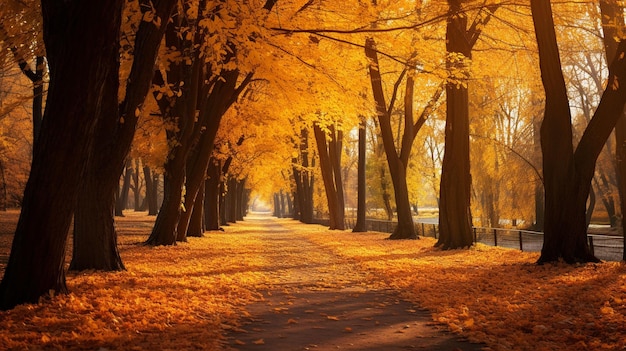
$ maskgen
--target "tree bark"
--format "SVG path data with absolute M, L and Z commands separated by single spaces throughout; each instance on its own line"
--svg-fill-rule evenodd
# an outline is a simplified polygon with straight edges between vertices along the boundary
M 546 0 L 531 0 L 531 8 L 539 50 L 542 80 L 546 94 L 546 103 L 544 120 L 541 127 L 541 136 L 545 192 L 546 197 L 544 243 L 538 263 L 555 261 L 561 259 L 569 263 L 598 261 L 590 251 L 587 242 L 587 229 L 585 211 L 597 158 L 619 118 L 621 117 L 626 99 L 626 87 L 617 82 L 626 80 L 626 42 L 622 41 L 619 45 L 614 59 L 609 69 L 609 80 L 600 102 L 575 151 L 572 145 L 571 120 L 567 91 L 562 73 L 550 3 Z
M 143 169 L 146 186 L 146 198 L 148 206 L 148 215 L 156 215 L 158 211 L 157 191 L 158 183 L 158 178 L 155 179 L 155 175 L 151 171 L 150 167 L 144 165 Z
M 40 297 L 52 291 L 63 293 L 68 290 L 65 281 L 64 260 L 69 227 L 79 191 L 79 187 L 85 175 L 85 167 L 93 139 L 93 133 L 102 109 L 108 110 L 107 101 L 102 99 L 106 91 L 117 90 L 117 84 L 110 86 L 112 82 L 108 77 L 117 76 L 118 68 L 120 24 L 123 0 L 96 2 L 42 0 L 44 40 L 46 47 L 50 72 L 50 82 L 41 133 L 34 144 L 34 153 L 30 176 L 25 189 L 22 209 L 16 230 L 9 259 L 0 288 L 0 309 L 5 310 L 26 302 L 37 302 Z
M 618 38 L 618 27 L 624 28 L 624 7 L 615 0 L 600 0 L 600 12 L 603 31 L 603 40 L 605 48 L 605 53 L 607 65 L 614 59 L 617 51 L 617 43 L 614 38 Z M 626 247 L 626 169 L 626 118 L 623 114 L 617 123 L 615 128 L 616 156 L 616 173 L 622 218 L 621 222 L 623 238 L 623 247 Z M 623 255 L 622 260 L 626 262 L 626 250 L 623 250 Z
M 471 198 L 471 184 L 469 146 L 469 114 L 468 79 L 462 76 L 450 77 L 446 85 L 446 108 L 445 147 L 442 168 L 439 209 L 439 227 L 440 235 L 436 246 L 445 250 L 468 247 L 473 244 L 472 221 L 470 208 Z M 468 29 L 467 15 L 462 10 L 460 0 L 448 0 L 449 9 L 447 21 L 446 34 L 447 68 L 452 71 L 467 72 L 466 62 L 471 59 L 471 51 L 486 24 L 498 5 L 485 8 L 488 12 L 487 16 L 479 16 Z
M 413 113 L 412 109 L 413 87 L 413 81 L 411 77 L 407 78 L 407 86 L 405 104 L 405 119 L 409 126 L 402 138 L 401 154 L 397 153 L 391 128 L 390 113 L 398 86 L 407 70 L 403 71 L 395 85 L 394 95 L 388 107 L 385 100 L 375 43 L 373 39 L 366 39 L 365 52 L 367 57 L 371 62 L 369 70 L 371 83 L 376 106 L 381 135 L 388 166 L 394 187 L 394 194 L 396 198 L 396 207 L 398 219 L 398 224 L 389 239 L 418 239 L 413 222 L 410 203 L 408 196 L 408 187 L 406 181 L 406 167 L 413 138 Z
M 187 231 L 187 236 L 192 237 L 202 237 L 205 230 L 204 221 L 204 209 L 205 187 L 205 182 L 203 181 L 201 186 L 197 193 Z
M 133 178 L 132 176 L 133 184 L 132 184 L 134 199 L 134 211 L 140 211 L 140 192 L 141 188 L 140 183 L 139 159 L 137 157 L 134 161 L 135 165 L 135 167 L 133 171 Z
M 330 230 L 344 230 L 345 226 L 344 222 L 345 214 L 343 199 L 343 194 L 340 169 L 336 169 L 337 161 L 333 159 L 337 152 L 336 147 L 329 146 L 326 140 L 326 135 L 319 125 L 315 123 L 314 128 L 314 134 L 316 141 L 318 152 L 323 183 L 327 199 L 329 213 L 330 225 Z M 330 127 L 331 139 L 336 139 L 334 128 Z
M 212 158 L 207 169 L 207 178 L 205 182 L 205 200 L 204 204 L 205 208 L 205 217 L 206 229 L 210 231 L 220 229 L 220 217 L 219 213 L 220 195 L 219 191 L 220 187 L 220 182 L 221 168 L 219 163 L 216 159 Z
M 117 249 L 117 235 L 113 223 L 114 208 L 118 215 L 121 215 L 121 206 L 116 206 L 115 198 L 118 190 L 120 176 L 132 142 L 138 117 L 137 110 L 141 108 L 149 89 L 158 50 L 165 30 L 165 26 L 156 26 L 154 22 L 142 21 L 135 36 L 134 51 L 134 59 L 126 86 L 126 94 L 123 101 L 100 120 L 97 128 L 96 139 L 87 168 L 89 182 L 84 186 L 78 201 L 79 210 L 75 213 L 74 244 L 71 268 L 77 270 L 89 269 L 108 270 L 119 270 L 124 268 Z M 159 18 L 165 24 L 176 1 L 170 0 L 157 0 L 150 3 L 156 11 L 155 18 Z M 146 193 L 153 191 L 149 207 L 149 214 L 157 214 L 156 188 L 146 189 Z M 118 80 L 117 72 L 110 78 Z M 141 0 L 145 6 L 149 1 Z M 117 105 L 117 91 L 114 96 Z M 154 187 L 159 183 L 152 181 Z M 123 203 L 126 196 L 121 196 Z M 145 9 L 152 7 L 141 6 Z
M 115 204 L 115 215 L 118 216 L 123 217 L 123 210 L 127 209 L 131 178 L 133 174 L 133 170 L 130 159 L 127 159 L 126 162 L 125 170 L 123 174 L 122 183 L 120 191 Z M 96 199 L 89 200 L 89 197 L 85 197 L 86 200 L 91 201 L 101 201 L 102 199 L 94 200 Z M 98 173 L 91 176 L 98 177 L 102 176 Z M 104 157 L 105 153 L 99 153 L 100 157 Z M 98 171 L 93 168 L 92 170 L 90 166 L 90 171 Z M 91 158 L 98 156 L 95 155 Z
M 300 160 L 294 158 L 293 163 L 293 172 L 296 185 L 296 200 L 298 205 L 299 219 L 302 223 L 310 224 L 313 223 L 313 212 L 314 206 L 313 199 L 314 177 L 309 170 L 309 166 L 314 167 L 315 165 L 314 159 L 309 162 L 309 150 L 308 131 L 305 127 L 301 132 L 299 147 Z
M 167 76 L 168 82 L 164 81 L 160 75 L 155 75 L 155 81 L 159 84 L 173 83 L 176 89 L 180 91 L 180 96 L 163 97 L 159 102 L 163 118 L 176 121 L 177 129 L 167 132 L 168 139 L 172 145 L 164 169 L 164 200 L 156 219 L 155 224 L 146 244 L 151 246 L 166 245 L 174 245 L 178 236 L 177 228 L 181 214 L 181 206 L 183 198 L 183 185 L 185 181 L 187 158 L 193 144 L 193 137 L 196 123 L 196 110 L 198 105 L 199 87 L 204 81 L 202 73 L 203 62 L 199 58 L 199 52 L 194 47 L 194 42 L 179 36 L 178 27 L 183 26 L 194 27 L 196 19 L 189 20 L 183 11 L 176 16 L 176 21 L 169 21 L 165 35 L 167 47 L 175 46 L 182 53 L 189 55 L 187 60 L 171 63 Z
M 366 215 L 366 142 L 366 122 L 363 116 L 359 130 L 358 139 L 358 164 L 357 187 L 358 189 L 357 194 L 358 198 L 357 203 L 357 215 L 355 227 L 353 228 L 353 232 L 367 232 Z

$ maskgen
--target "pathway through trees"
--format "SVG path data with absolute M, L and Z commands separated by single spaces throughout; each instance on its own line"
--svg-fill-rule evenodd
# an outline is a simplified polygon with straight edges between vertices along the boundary
M 290 350 L 479 350 L 482 346 L 461 341 L 455 336 L 440 330 L 432 322 L 430 314 L 401 299 L 396 292 L 381 285 L 375 286 L 368 284 L 367 273 L 348 261 L 309 241 L 289 227 L 289 222 L 262 216 L 249 216 L 246 221 L 238 224 L 234 231 L 243 231 L 265 229 L 262 237 L 265 243 L 264 255 L 267 259 L 267 273 L 271 278 L 266 291 L 262 292 L 264 300 L 247 307 L 250 315 L 243 328 L 232 332 L 229 336 L 230 346 L 241 351 Z

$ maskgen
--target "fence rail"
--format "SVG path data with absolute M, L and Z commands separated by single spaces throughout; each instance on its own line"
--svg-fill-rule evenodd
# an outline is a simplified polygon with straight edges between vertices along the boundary
M 543 232 L 514 229 L 497 228 L 473 227 L 474 243 L 481 243 L 489 245 L 518 249 L 522 251 L 537 252 L 541 250 L 543 243 Z M 590 248 L 593 254 L 600 259 L 610 261 L 619 261 L 623 259 L 624 241 L 623 237 L 619 236 L 596 234 L 588 234 L 587 236 Z M 369 231 L 375 231 L 388 233 L 392 233 L 395 229 L 397 222 L 384 220 L 366 219 L 366 229 Z M 414 222 L 416 233 L 421 236 L 438 238 L 439 233 L 437 224 L 422 222 L 419 219 Z M 354 228 L 356 220 L 352 218 L 347 218 L 345 222 L 346 228 L 350 229 Z M 330 221 L 327 219 L 317 219 L 316 223 L 328 226 Z

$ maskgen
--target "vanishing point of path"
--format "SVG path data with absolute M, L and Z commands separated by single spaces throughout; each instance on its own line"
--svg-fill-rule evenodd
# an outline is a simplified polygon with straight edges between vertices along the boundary
M 321 246 L 310 241 L 293 229 L 288 221 L 260 215 L 254 215 L 226 231 L 235 233 L 241 231 L 241 235 L 258 234 L 264 244 L 263 254 L 268 263 L 265 270 L 271 281 L 266 290 L 261 292 L 264 300 L 246 307 L 250 315 L 240 330 L 234 331 L 228 336 L 228 343 L 233 349 L 243 351 L 348 350 L 376 351 L 411 350 L 433 350 L 437 351 L 464 350 L 481 350 L 482 346 L 462 341 L 455 335 L 445 332 L 432 322 L 429 313 L 401 299 L 396 292 L 377 283 L 368 283 L 367 274 L 354 264 L 326 250 Z

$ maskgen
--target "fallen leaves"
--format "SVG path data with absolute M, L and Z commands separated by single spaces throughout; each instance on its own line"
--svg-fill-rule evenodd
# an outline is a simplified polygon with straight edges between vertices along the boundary
M 555 350 L 559 349 L 594 350 L 626 350 L 626 332 L 623 328 L 626 322 L 626 264 L 618 262 L 572 266 L 564 264 L 536 266 L 537 254 L 482 245 L 466 250 L 441 251 L 434 248 L 433 238 L 422 238 L 416 241 L 402 241 L 384 240 L 389 234 L 318 231 L 299 227 L 305 236 L 325 249 L 359 264 L 362 270 L 369 272 L 369 285 L 382 284 L 401 292 L 405 298 L 430 311 L 434 320 L 447 326 L 449 330 L 464 335 L 472 341 L 486 343 L 491 350 Z
M 43 349 L 90 349 L 180 350 L 191 349 L 219 350 L 226 330 L 239 330 L 242 317 L 246 316 L 244 306 L 251 301 L 261 299 L 255 291 L 268 280 L 259 268 L 266 264 L 259 253 L 263 245 L 252 237 L 241 237 L 215 234 L 204 238 L 189 238 L 189 242 L 172 247 L 152 248 L 136 244 L 148 236 L 151 226 L 137 226 L 132 222 L 145 218 L 130 214 L 120 221 L 120 252 L 128 270 L 121 272 L 96 272 L 68 273 L 67 282 L 71 294 L 48 296 L 38 304 L 20 305 L 12 310 L 0 313 L 0 350 Z M 248 250 L 251 256 L 243 260 L 235 253 Z M 126 235 L 126 228 L 132 229 L 132 235 Z
M 348 274 L 358 274 L 364 289 L 379 288 L 397 290 L 417 307 L 430 310 L 435 321 L 473 341 L 486 343 L 491 350 L 618 350 L 626 348 L 626 265 L 618 262 L 573 266 L 562 264 L 536 266 L 537 254 L 480 245 L 469 250 L 440 251 L 433 248 L 434 241 L 428 238 L 415 241 L 388 241 L 385 234 L 338 232 L 286 221 L 282 222 L 292 233 L 293 237 L 315 243 L 319 250 L 303 250 L 302 254 L 322 263 L 331 254 L 340 262 L 356 263 L 360 268 Z M 244 310 L 247 303 L 264 300 L 258 292 L 272 286 L 278 277 L 290 279 L 289 268 L 301 265 L 296 256 L 286 260 L 266 257 L 268 243 L 252 230 L 244 233 L 212 233 L 204 238 L 189 238 L 189 242 L 172 247 L 150 248 L 136 244 L 149 234 L 150 226 L 136 226 L 137 217 L 129 216 L 120 220 L 120 252 L 129 271 L 73 273 L 68 274 L 69 295 L 48 296 L 38 304 L 22 305 L 10 311 L 0 313 L 0 349 L 121 349 L 138 350 L 161 349 L 191 349 L 222 350 L 226 332 L 245 332 L 241 327 L 242 321 L 251 316 Z M 311 278 L 311 291 L 323 291 L 330 286 L 341 287 L 347 280 L 346 268 L 339 264 L 314 269 Z M 278 314 L 292 313 L 288 307 L 295 291 L 283 290 L 288 303 L 269 309 Z M 328 323 L 335 325 L 342 315 L 322 315 Z M 386 309 L 388 303 L 371 301 L 372 308 Z M 262 346 L 264 339 L 252 339 L 247 342 Z M 287 320 L 287 324 L 299 323 L 296 315 Z M 304 314 L 317 314 L 315 309 L 305 309 Z M 345 333 L 352 333 L 352 326 L 340 329 Z M 406 314 L 416 313 L 418 309 L 408 309 Z M 234 345 L 243 345 L 241 340 L 234 340 Z

